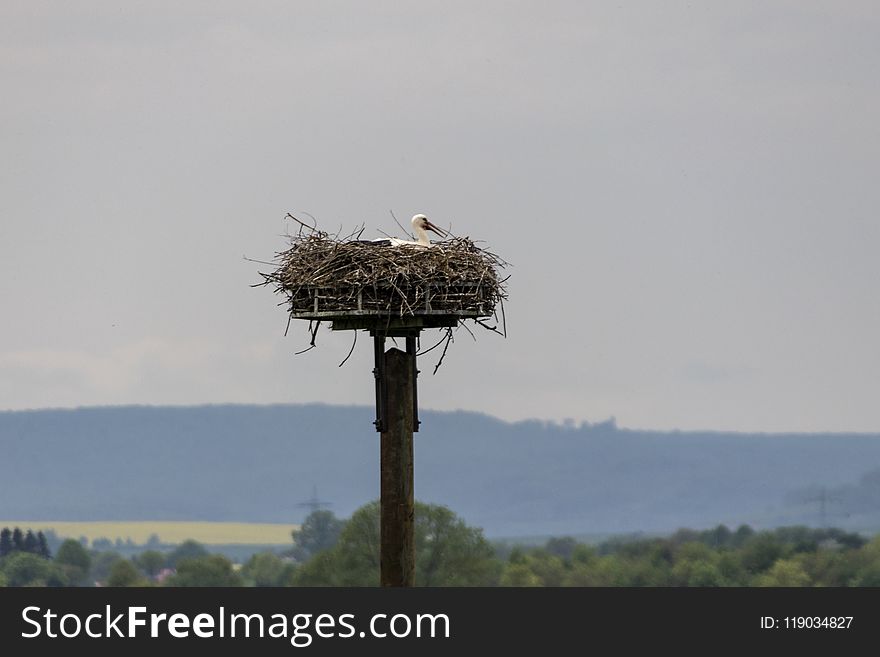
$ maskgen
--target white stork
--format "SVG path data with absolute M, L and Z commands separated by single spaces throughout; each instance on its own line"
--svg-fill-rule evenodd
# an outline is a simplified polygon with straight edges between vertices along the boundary
M 418 239 L 416 241 L 397 238 L 380 238 L 371 240 L 372 244 L 384 246 L 411 246 L 427 248 L 433 246 L 430 242 L 426 231 L 431 231 L 443 237 L 446 233 L 431 223 L 424 214 L 417 214 L 412 217 L 411 222 L 412 227 Z

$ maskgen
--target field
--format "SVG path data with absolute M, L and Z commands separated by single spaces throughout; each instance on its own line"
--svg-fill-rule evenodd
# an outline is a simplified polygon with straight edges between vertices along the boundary
M 292 543 L 291 532 L 297 525 L 286 524 L 216 522 L 139 521 L 135 522 L 87 522 L 0 520 L 0 527 L 19 527 L 24 530 L 31 529 L 35 531 L 51 529 L 61 538 L 75 538 L 86 537 L 90 542 L 101 537 L 114 541 L 118 538 L 124 542 L 129 539 L 136 544 L 145 544 L 151 535 L 158 535 L 160 543 L 177 544 L 191 538 L 206 545 L 225 545 L 242 544 L 279 545 Z

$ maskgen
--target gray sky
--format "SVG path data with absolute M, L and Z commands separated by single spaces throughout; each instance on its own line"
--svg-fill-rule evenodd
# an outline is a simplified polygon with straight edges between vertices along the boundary
M 510 420 L 530 417 L 600 421 L 611 416 L 627 427 L 747 430 L 880 430 L 880 220 L 880 84 L 880 13 L 875 2 L 310 2 L 4 2 L 0 6 L 0 286 L 0 409 L 130 403 L 327 402 L 372 404 L 373 387 L 368 340 L 341 370 L 351 337 L 322 332 L 317 350 L 294 357 L 307 343 L 304 324 L 284 338 L 285 313 L 267 288 L 250 289 L 260 267 L 242 258 L 267 259 L 285 246 L 285 212 L 311 212 L 329 229 L 367 224 L 369 237 L 396 230 L 388 210 L 405 219 L 417 212 L 487 244 L 512 263 L 507 340 L 479 331 L 476 344 L 461 330 L 438 375 L 431 377 L 435 353 L 425 357 L 420 393 L 424 408 L 480 410 Z

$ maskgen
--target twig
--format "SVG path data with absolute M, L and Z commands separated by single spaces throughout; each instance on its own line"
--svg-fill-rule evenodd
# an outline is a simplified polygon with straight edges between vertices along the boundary
M 506 337 L 506 334 L 498 330 L 497 327 L 490 326 L 480 319 L 478 318 L 473 318 L 476 323 L 493 332 Z
M 432 375 L 436 374 L 444 359 L 448 348 L 450 343 L 454 341 L 452 328 L 447 328 L 447 334 L 446 343 L 444 347 L 443 351 L 439 360 L 435 366 Z
M 310 226 L 294 216 L 288 212 L 286 216 L 287 217 L 294 220 L 298 223 L 303 227 L 308 229 L 314 232 L 318 232 L 316 227 Z M 310 216 L 312 215 L 307 215 Z M 317 226 L 317 221 L 316 224 Z
M 405 234 L 411 236 L 409 237 L 413 237 L 412 233 L 403 226 L 398 220 L 394 214 L 393 210 L 389 210 L 389 211 L 391 215 L 394 220 L 404 233 Z
M 348 354 L 345 358 L 339 365 L 338 367 L 342 367 L 345 363 L 351 356 L 355 348 L 357 340 L 358 330 L 353 331 L 354 335 L 353 342 L 350 350 Z
M 264 261 L 247 257 L 248 256 L 242 255 L 243 259 L 246 261 L 273 266 L 277 266 L 278 262 L 274 262 Z
M 416 355 L 419 356 L 428 353 L 439 346 L 441 344 L 447 339 L 445 332 L 439 341 L 429 348 L 423 351 L 418 351 Z
M 303 215 L 304 214 L 311 219 L 314 223 L 313 230 L 317 231 L 317 220 L 314 216 L 309 213 L 305 211 L 303 211 Z
M 314 328 L 312 331 L 312 322 L 310 319 L 309 330 L 311 334 L 311 339 L 310 344 L 312 347 L 316 346 L 315 342 L 317 333 L 321 323 L 321 320 L 317 320 L 314 324 Z
M 473 332 L 467 325 L 465 322 L 461 322 L 460 321 L 459 326 L 463 328 L 468 332 L 475 342 L 476 342 L 476 337 Z

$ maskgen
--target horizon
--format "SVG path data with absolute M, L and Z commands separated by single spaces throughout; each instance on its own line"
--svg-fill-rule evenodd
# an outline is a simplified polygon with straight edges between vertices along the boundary
M 576 422 L 570 418 L 557 419 L 532 417 L 515 420 L 507 420 L 483 411 L 459 408 L 455 409 L 441 409 L 427 408 L 420 406 L 419 413 L 446 415 L 469 415 L 481 417 L 509 426 L 536 424 L 566 430 L 575 431 L 609 427 L 615 431 L 636 433 L 738 435 L 786 437 L 790 436 L 832 436 L 836 435 L 857 436 L 880 436 L 880 431 L 842 431 L 836 430 L 800 431 L 742 431 L 707 428 L 682 429 L 676 428 L 664 429 L 648 427 L 634 427 L 621 425 L 614 416 L 598 421 L 583 420 Z M 375 406 L 363 404 L 346 404 L 318 401 L 313 402 L 275 402 L 253 403 L 231 402 L 183 404 L 114 404 L 11 409 L 0 409 L 0 414 L 91 411 L 99 410 L 146 409 L 170 409 L 174 410 L 187 409 L 205 409 L 231 407 L 269 408 L 278 407 L 324 407 L 354 409 L 364 409 L 366 415 L 374 414 Z

